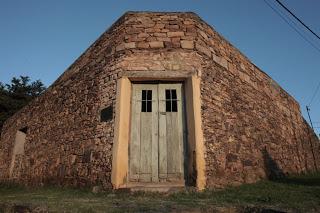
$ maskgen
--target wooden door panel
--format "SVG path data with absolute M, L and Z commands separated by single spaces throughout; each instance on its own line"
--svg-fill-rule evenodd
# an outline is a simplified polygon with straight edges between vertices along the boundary
M 159 140 L 159 160 L 160 178 L 164 178 L 168 181 L 177 180 L 183 179 L 183 117 L 183 111 L 182 104 L 183 100 L 182 95 L 182 84 L 159 84 L 159 131 L 160 135 Z M 176 97 L 173 99 L 176 100 L 177 106 L 172 108 L 172 104 L 169 108 L 169 112 L 166 106 L 166 90 L 174 90 L 176 93 Z M 172 112 L 175 107 L 176 111 Z
M 137 88 L 133 87 L 132 92 L 132 99 L 131 104 L 132 108 L 131 113 L 131 131 L 129 149 L 129 180 L 132 181 L 138 181 L 139 179 L 140 167 L 140 117 L 141 101 L 137 101 L 142 99 L 141 98 L 141 93 L 139 93 Z
M 152 130 L 151 150 L 151 156 L 152 166 L 151 164 L 152 172 L 152 182 L 158 182 L 159 180 L 159 170 L 158 172 L 159 167 L 158 165 L 159 159 L 159 155 L 158 151 L 159 149 L 158 145 L 159 129 L 159 115 L 158 96 L 158 85 L 155 85 L 152 90 L 154 94 L 152 96 L 152 107 L 153 107 L 151 115 L 152 117 L 152 121 L 148 124 L 151 126 Z
M 160 85 L 158 90 L 159 102 L 159 178 L 162 180 L 166 180 L 167 176 L 167 140 L 166 136 L 167 132 L 166 123 L 166 112 L 165 105 L 163 102 L 165 99 L 165 95 L 161 90 L 162 87 Z
M 183 109 L 182 84 L 132 84 L 131 128 L 129 150 L 129 182 L 150 182 L 183 181 L 183 175 L 184 171 L 183 166 L 184 141 L 183 132 Z M 166 90 L 174 91 L 174 96 L 175 106 L 171 103 L 169 112 L 166 105 Z M 145 105 L 146 94 L 152 90 L 152 100 L 146 100 L 152 102 L 152 107 Z
M 180 171 L 180 154 L 177 152 L 180 152 L 179 141 L 179 136 L 177 131 L 178 119 L 177 113 L 169 112 L 167 112 L 166 117 L 166 126 L 168 130 L 167 133 L 166 137 L 167 141 L 167 158 L 168 164 L 167 173 L 172 174 L 179 173 Z
M 150 181 L 156 182 L 158 179 L 158 113 L 158 98 L 157 94 L 158 90 L 157 85 L 147 84 L 132 84 L 132 98 L 131 105 L 132 103 L 131 124 L 131 132 L 129 150 L 129 181 L 151 182 Z M 151 91 L 151 99 L 146 100 L 146 93 L 143 98 L 142 91 Z M 151 107 L 148 105 L 146 105 L 147 101 L 151 103 Z
M 152 150 L 152 116 L 148 113 L 141 113 L 140 126 L 141 126 L 140 133 L 140 145 L 141 149 L 140 158 L 140 174 L 144 174 L 144 176 L 150 175 L 149 179 L 151 180 L 152 168 L 152 159 L 150 154 Z

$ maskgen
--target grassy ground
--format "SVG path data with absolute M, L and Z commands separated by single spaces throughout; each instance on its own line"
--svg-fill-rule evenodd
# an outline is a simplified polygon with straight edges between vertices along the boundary
M 235 210 L 243 212 L 260 212 L 262 208 L 294 212 L 320 212 L 320 173 L 314 174 L 287 178 L 279 181 L 264 181 L 254 184 L 248 184 L 237 187 L 231 187 L 221 190 L 209 190 L 202 192 L 196 192 L 188 191 L 171 194 L 148 193 L 138 192 L 134 193 L 122 192 L 103 192 L 95 194 L 88 189 L 76 189 L 51 187 L 35 188 L 31 189 L 4 184 L 0 185 L 0 212 L 3 212 L 6 207 L 15 205 L 16 210 L 24 206 L 28 206 L 32 209 L 36 208 L 40 209 L 48 209 L 55 212 L 69 211 L 76 212 L 178 212 L 191 211 L 195 212 L 200 211 L 210 212 L 219 210 Z

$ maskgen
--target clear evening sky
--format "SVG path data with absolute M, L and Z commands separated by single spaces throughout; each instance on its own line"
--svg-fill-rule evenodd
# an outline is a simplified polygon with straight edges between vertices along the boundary
M 0 0 L 0 82 L 8 83 L 13 76 L 28 75 L 33 80 L 39 79 L 48 86 L 63 73 L 66 68 L 70 65 L 115 21 L 126 11 L 190 11 L 195 12 L 243 53 L 255 64 L 269 75 L 300 103 L 303 115 L 308 120 L 305 107 L 310 101 L 320 79 L 320 42 L 309 33 L 304 34 L 319 48 L 318 51 L 310 45 L 271 9 L 267 5 L 263 0 L 158 0 L 103 0 L 70 0 L 66 1 L 60 0 Z M 320 0 L 281 0 L 284 4 L 308 25 L 315 33 L 320 34 Z M 316 127 L 320 126 L 320 90 L 311 104 L 311 115 Z M 275 0 L 265 0 L 272 5 L 277 6 Z M 298 29 L 304 29 L 300 25 Z M 320 134 L 320 128 L 316 130 Z

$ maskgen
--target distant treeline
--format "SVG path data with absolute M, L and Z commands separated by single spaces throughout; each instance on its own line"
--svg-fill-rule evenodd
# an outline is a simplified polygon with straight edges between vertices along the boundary
M 30 77 L 26 76 L 20 76 L 19 78 L 13 77 L 10 84 L 5 84 L 0 81 L 0 132 L 2 128 L 5 121 L 16 112 L 27 104 L 33 99 L 43 93 L 46 89 L 43 83 L 39 80 L 33 81 L 31 83 Z

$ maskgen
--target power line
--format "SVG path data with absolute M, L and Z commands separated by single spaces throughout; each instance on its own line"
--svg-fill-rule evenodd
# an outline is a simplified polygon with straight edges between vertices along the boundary
M 315 91 L 313 94 L 313 95 L 308 105 L 310 106 L 314 99 L 316 95 L 320 88 L 320 82 L 319 82 Z
M 279 1 L 281 0 L 275 0 L 277 3 L 289 13 L 300 23 L 309 31 L 320 40 L 320 36 L 319 36 L 299 18 L 292 12 L 283 4 Z M 320 87 L 320 81 L 319 84 L 318 84 L 316 89 L 312 97 L 310 103 L 309 101 L 309 106 L 310 106 L 316 95 Z
M 270 4 L 265 0 L 263 1 L 276 13 L 293 29 L 306 41 L 318 51 L 320 52 L 320 49 L 313 43 L 300 32 L 295 26 L 297 26 L 298 25 L 289 18 L 289 17 L 277 10 Z M 314 35 L 319 39 L 320 39 L 320 37 L 314 32 L 296 16 L 285 6 L 278 0 L 274 0 L 288 12 L 297 20 L 307 29 Z M 311 99 L 308 105 L 310 106 L 316 96 L 317 93 L 320 88 L 320 82 L 319 82 L 314 93 L 313 94 Z M 283 16 L 286 16 L 292 23 L 291 23 Z M 292 25 L 293 22 L 296 25 L 294 26 Z
M 310 107 L 306 106 L 306 108 L 309 119 L 312 129 L 314 130 L 313 124 L 309 113 L 310 109 Z
M 305 40 L 307 42 L 319 52 L 320 52 L 320 48 L 319 48 L 308 39 L 294 26 L 285 18 L 283 14 L 277 10 L 270 4 L 265 0 L 263 1 L 277 14 L 290 26 L 293 30 L 299 34 L 301 38 Z M 289 19 L 291 19 L 287 16 L 285 16 Z
M 314 35 L 320 40 L 320 37 L 305 24 L 304 23 L 301 19 L 300 19 L 284 5 L 278 0 L 274 0 L 288 12 L 300 23 Z

